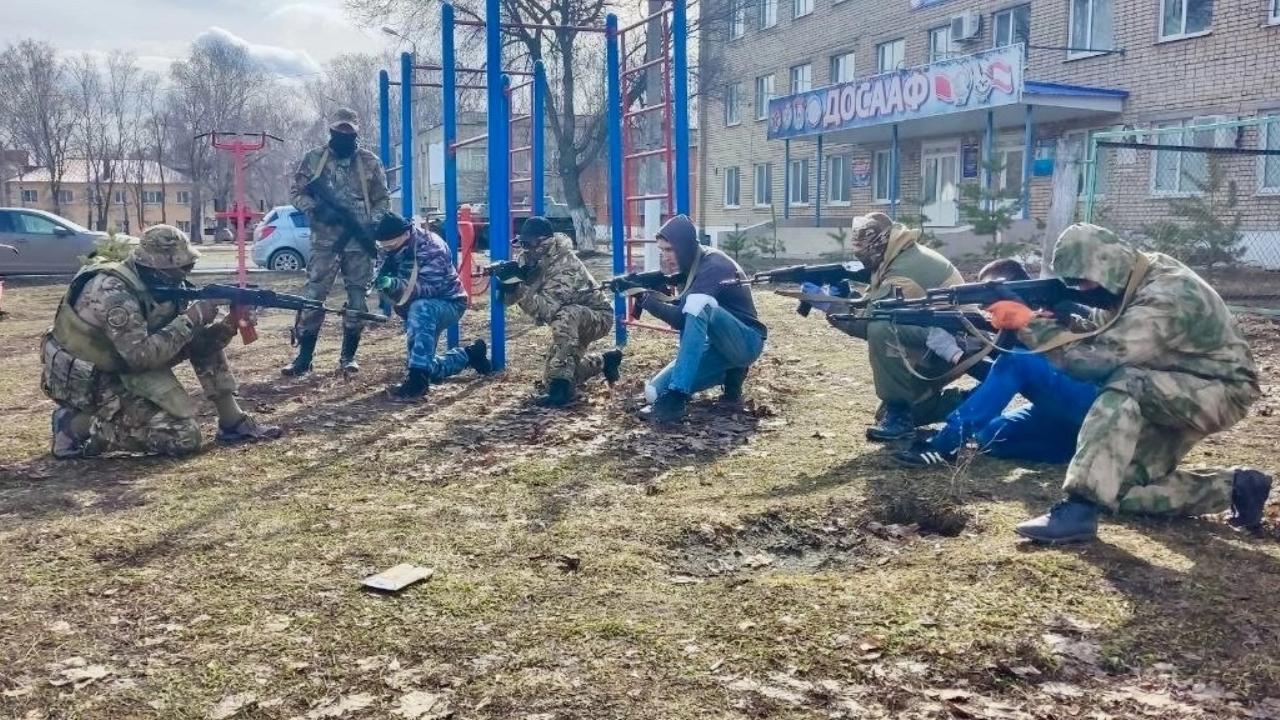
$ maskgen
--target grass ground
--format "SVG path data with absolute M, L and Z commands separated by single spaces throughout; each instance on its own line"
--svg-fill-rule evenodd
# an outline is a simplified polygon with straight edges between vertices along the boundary
M 548 332 L 510 314 L 509 370 L 493 380 L 465 375 L 432 389 L 429 403 L 411 407 L 387 404 L 380 391 L 397 377 L 404 350 L 395 328 L 370 333 L 360 377 L 347 383 L 325 373 L 284 381 L 275 370 L 289 358 L 287 313 L 265 312 L 259 343 L 229 349 L 246 404 L 288 431 L 274 444 L 208 450 L 191 459 L 48 460 L 49 403 L 39 391 L 38 337 L 52 317 L 62 286 L 10 283 L 0 336 L 0 717 L 27 718 L 744 718 L 1280 718 L 1280 548 L 1273 513 L 1266 538 L 1239 537 L 1217 519 L 1107 522 L 1100 543 L 1084 548 L 1035 549 L 1016 540 L 1011 527 L 1055 500 L 1063 469 L 977 459 L 959 471 L 903 472 L 861 434 L 875 407 L 863 347 L 816 318 L 798 319 L 789 302 L 763 292 L 757 297 L 772 331 L 767 354 L 749 379 L 749 408 L 730 414 L 702 401 L 680 432 L 656 433 L 630 415 L 641 383 L 672 351 L 669 335 L 635 333 L 618 389 L 594 385 L 570 412 L 543 411 L 527 404 Z M 1278 467 L 1276 326 L 1249 321 L 1268 393 L 1248 420 L 1196 448 L 1191 461 Z M 363 592 L 361 578 L 404 561 L 434 567 L 434 577 L 392 596 Z M 330 322 L 318 358 L 326 369 L 336 361 L 337 331 Z M 486 309 L 466 317 L 467 335 L 484 333 Z

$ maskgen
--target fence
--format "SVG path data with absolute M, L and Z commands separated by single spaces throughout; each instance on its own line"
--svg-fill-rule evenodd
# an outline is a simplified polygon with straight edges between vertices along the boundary
M 1094 132 L 1090 136 L 1084 180 L 1084 219 L 1108 227 L 1146 249 L 1170 254 L 1201 272 L 1228 299 L 1280 299 L 1280 115 L 1239 120 L 1197 119 L 1156 123 L 1151 128 Z

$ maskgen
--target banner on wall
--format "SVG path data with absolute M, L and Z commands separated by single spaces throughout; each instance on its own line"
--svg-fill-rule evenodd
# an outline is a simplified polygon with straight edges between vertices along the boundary
M 996 107 L 1020 102 L 1023 88 L 1023 45 L 1018 44 L 853 81 L 769 101 L 768 140 L 783 139 L 834 132 L 846 129 L 899 122 L 963 111 Z
M 871 160 L 867 158 L 857 158 L 852 161 L 851 172 L 851 187 L 860 188 L 870 187 L 871 182 L 871 175 L 872 173 Z

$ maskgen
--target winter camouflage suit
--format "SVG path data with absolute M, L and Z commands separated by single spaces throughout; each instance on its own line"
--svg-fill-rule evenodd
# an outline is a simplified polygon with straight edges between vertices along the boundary
M 539 325 L 551 325 L 552 341 L 546 356 L 544 378 L 547 384 L 556 379 L 564 379 L 578 385 L 602 372 L 603 365 L 601 355 L 587 352 L 591 343 L 606 336 L 612 328 L 614 320 L 612 304 L 573 250 L 571 239 L 558 233 L 522 255 L 521 264 L 526 270 L 525 279 L 514 292 L 507 293 L 504 300 L 507 304 L 516 304 Z
M 1238 423 L 1260 394 L 1252 353 L 1224 302 L 1204 280 L 1177 260 L 1159 253 L 1138 253 L 1107 229 L 1087 224 L 1075 224 L 1062 234 L 1054 251 L 1053 271 L 1062 278 L 1093 280 L 1116 295 L 1123 295 L 1141 255 L 1150 263 L 1129 301 L 1109 327 L 1104 324 L 1113 314 L 1100 312 L 1091 320 L 1105 328 L 1100 334 L 1052 350 L 1047 357 L 1073 377 L 1101 384 L 1102 391 L 1085 418 L 1074 457 L 1067 471 L 1064 490 L 1116 511 L 1173 515 L 1195 515 L 1224 511 L 1231 503 L 1234 471 L 1226 469 L 1177 469 L 1178 463 L 1200 439 Z M 1066 331 L 1053 321 L 1036 319 L 1020 335 L 1027 347 L 1038 347 Z
M 351 210 L 357 219 L 367 226 L 390 209 L 390 201 L 383 167 L 375 154 L 358 146 L 353 157 L 340 160 L 327 145 L 312 149 L 304 156 L 295 174 L 291 190 L 291 203 L 307 215 L 311 231 L 312 254 L 308 267 L 308 280 L 304 292 L 308 298 L 324 301 L 327 297 L 340 269 L 347 295 L 347 306 L 354 310 L 367 311 L 365 292 L 373 277 L 375 260 L 354 241 L 348 242 L 339 258 L 333 248 L 343 234 L 341 227 L 320 222 L 315 217 L 316 200 L 307 192 L 307 185 L 321 175 L 329 181 L 342 205 Z M 310 310 L 302 312 L 297 330 L 303 334 L 318 334 L 324 319 L 324 312 Z M 360 320 L 349 316 L 343 321 L 347 331 L 361 328 Z
M 179 456 L 196 452 L 201 444 L 201 434 L 189 396 L 171 369 L 184 360 L 189 360 L 206 395 L 210 399 L 233 394 L 238 387 L 223 350 L 235 334 L 235 328 L 222 321 L 198 328 L 174 303 L 158 303 L 152 297 L 132 257 L 122 263 L 106 262 L 84 267 L 72 281 L 42 345 L 42 390 L 61 407 L 91 417 L 84 455 L 91 456 L 110 451 L 143 452 Z M 185 238 L 179 251 L 188 253 Z

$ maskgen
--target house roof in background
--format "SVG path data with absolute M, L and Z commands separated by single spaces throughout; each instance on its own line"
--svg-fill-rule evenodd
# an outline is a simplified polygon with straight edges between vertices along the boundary
M 155 161 L 147 160 L 142 161 L 131 160 L 113 162 L 113 169 L 117 174 L 115 181 L 119 184 L 134 183 L 137 175 L 139 164 L 141 164 L 144 184 L 159 184 L 161 180 L 161 165 Z M 62 178 L 62 183 L 77 184 L 89 184 L 92 176 L 89 163 L 84 159 L 69 159 Z M 10 178 L 14 182 L 43 184 L 50 183 L 50 174 L 46 168 L 32 168 Z M 171 168 L 164 167 L 164 182 L 169 183 L 190 183 L 189 178 L 185 174 Z M 109 178 L 103 177 L 102 182 L 110 182 Z

